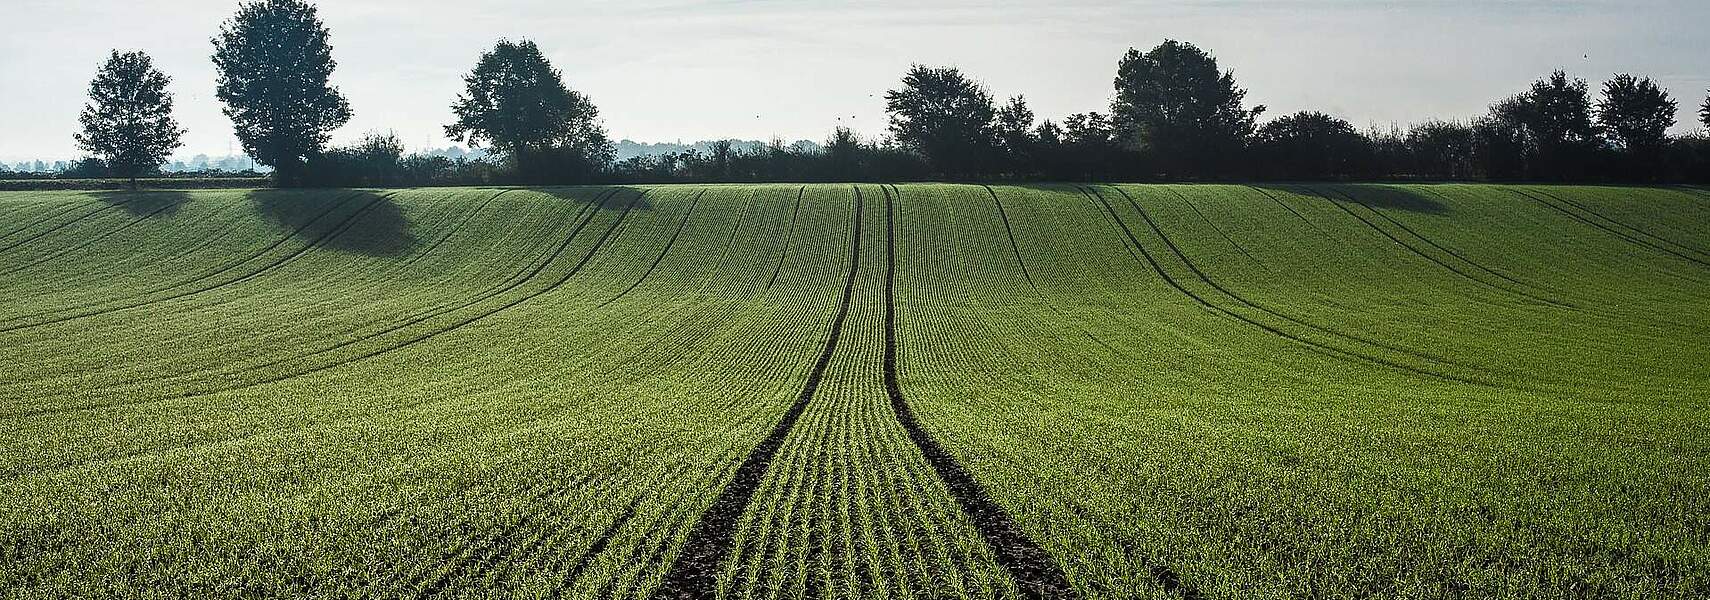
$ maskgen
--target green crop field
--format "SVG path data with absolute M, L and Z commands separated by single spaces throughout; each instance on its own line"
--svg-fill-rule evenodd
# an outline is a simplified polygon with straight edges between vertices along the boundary
M 612 188 L 0 193 L 0 594 L 11 597 L 317 595 L 800 598 L 1705 597 L 1710 577 L 1710 191 L 1696 188 L 1305 184 L 1268 186 L 694 185 Z

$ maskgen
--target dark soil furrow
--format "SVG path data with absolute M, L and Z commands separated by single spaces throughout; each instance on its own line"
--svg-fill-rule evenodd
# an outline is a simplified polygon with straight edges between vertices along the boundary
M 821 352 L 796 400 L 766 437 L 760 441 L 736 470 L 730 482 L 695 523 L 660 585 L 651 596 L 660 599 L 713 597 L 720 565 L 733 549 L 736 530 L 755 492 L 761 484 L 769 465 L 813 397 L 835 352 L 850 305 L 860 265 L 861 228 L 863 205 L 860 189 L 856 187 L 852 229 L 850 263 L 840 304 Z
M 1027 536 L 1004 509 L 989 497 L 980 483 L 921 426 L 900 388 L 897 366 L 897 341 L 895 307 L 895 262 L 894 199 L 886 197 L 887 259 L 885 282 L 885 342 L 883 366 L 884 384 L 894 413 L 911 440 L 944 483 L 950 494 L 968 515 L 972 524 L 990 546 L 997 561 L 1011 576 L 1019 589 L 1027 598 L 1072 598 L 1078 595 L 1055 560 Z

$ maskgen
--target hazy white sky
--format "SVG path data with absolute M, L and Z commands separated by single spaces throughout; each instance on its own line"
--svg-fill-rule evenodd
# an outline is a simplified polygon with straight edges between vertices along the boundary
M 1696 110 L 1710 84 L 1710 1 L 1688 0 L 1618 2 L 1241 0 L 1170 2 L 1087 0 L 1040 2 L 889 0 L 855 4 L 812 0 L 739 2 L 532 0 L 438 2 L 430 0 L 321 0 L 339 64 L 333 80 L 350 99 L 356 117 L 333 138 L 348 141 L 369 130 L 395 130 L 411 148 L 446 145 L 439 128 L 450 119 L 449 105 L 482 48 L 503 36 L 536 40 L 574 88 L 592 96 L 614 138 L 654 141 L 772 137 L 819 139 L 841 122 L 872 136 L 883 132 L 882 96 L 912 62 L 956 65 L 985 82 L 999 98 L 1024 93 L 1041 118 L 1107 108 L 1116 61 L 1128 47 L 1147 48 L 1169 37 L 1208 47 L 1271 116 L 1308 108 L 1337 114 L 1361 126 L 1480 114 L 1493 99 L 1515 92 L 1555 67 L 1597 83 L 1618 71 L 1652 76 L 1681 101 L 1679 132 L 1695 125 Z M 90 76 L 111 48 L 145 49 L 172 78 L 179 120 L 189 129 L 181 155 L 225 153 L 233 138 L 213 94 L 210 38 L 238 4 L 235 0 L 6 0 L 0 7 L 0 161 L 76 156 L 72 135 Z

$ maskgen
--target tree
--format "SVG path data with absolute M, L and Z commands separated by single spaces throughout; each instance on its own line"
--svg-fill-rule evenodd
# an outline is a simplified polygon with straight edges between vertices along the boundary
M 1475 136 L 1479 145 L 1478 153 L 1489 177 L 1500 179 L 1519 178 L 1563 179 L 1584 178 L 1601 143 L 1592 115 L 1592 106 L 1586 82 L 1580 79 L 1570 79 L 1559 69 L 1546 78 L 1534 82 L 1528 91 L 1493 104 L 1488 115 L 1475 124 Z
M 901 89 L 887 91 L 885 95 L 890 131 L 897 141 L 906 148 L 922 155 L 939 171 L 952 177 L 972 174 L 978 171 L 994 153 L 997 143 L 993 123 L 996 113 L 992 97 L 982 85 L 968 78 L 955 67 L 935 68 L 915 64 L 903 79 Z
M 1111 102 L 1111 118 L 1118 140 L 1125 146 L 1142 152 L 1164 169 L 1166 176 L 1207 176 L 1217 174 L 1243 146 L 1264 106 L 1243 109 L 1244 90 L 1235 85 L 1232 71 L 1219 71 L 1215 58 L 1190 43 L 1168 40 L 1144 54 L 1130 48 L 1119 64 L 1115 82 L 1116 98 Z
M 170 79 L 154 67 L 149 56 L 140 51 L 122 52 L 114 49 L 90 84 L 90 101 L 78 116 L 83 130 L 74 136 L 79 147 L 101 159 L 112 174 L 129 179 L 131 188 L 136 188 L 136 179 L 140 174 L 158 169 L 172 151 L 181 146 L 182 131 L 172 116 L 173 95 L 166 89 Z
M 1475 132 L 1473 127 L 1459 122 L 1432 120 L 1412 126 L 1407 132 L 1405 140 L 1409 161 L 1408 170 L 1415 175 L 1428 178 L 1465 179 L 1474 177 L 1474 162 Z
M 1708 128 L 1710 128 L 1710 93 L 1707 93 L 1707 96 L 1699 112 L 1700 121 Z
M 1352 177 L 1364 171 L 1371 155 L 1369 142 L 1348 121 L 1319 112 L 1303 111 L 1276 119 L 1259 128 L 1255 137 L 1255 150 L 1260 159 L 1259 170 L 1269 175 L 1295 179 L 1324 179 Z
M 1536 153 L 1532 135 L 1527 128 L 1524 115 L 1526 102 L 1524 93 L 1499 101 L 1491 106 L 1487 115 L 1476 120 L 1473 127 L 1474 137 L 1474 156 L 1485 178 L 1497 180 L 1523 179 L 1531 172 Z
M 245 152 L 259 162 L 273 167 L 281 184 L 296 185 L 302 181 L 304 161 L 319 152 L 329 139 L 330 132 L 346 123 L 352 115 L 346 100 L 328 81 L 336 65 L 331 56 L 328 31 L 316 17 L 316 8 L 300 0 L 262 0 L 241 4 L 236 15 L 221 25 L 220 34 L 212 40 L 216 50 L 212 58 L 218 71 L 217 96 L 225 105 L 223 112 L 232 120 Z
M 592 171 L 610 164 L 613 154 L 612 145 L 598 121 L 598 110 L 586 96 L 569 89 L 533 41 L 500 39 L 492 50 L 483 52 L 474 69 L 465 76 L 466 89 L 451 105 L 457 121 L 444 127 L 447 137 L 474 145 L 489 144 L 512 161 L 524 177 L 536 180 L 547 178 L 552 168 Z
M 1632 178 L 1649 179 L 1655 176 L 1661 166 L 1661 156 L 1667 142 L 1667 128 L 1674 126 L 1678 105 L 1668 94 L 1648 78 L 1636 78 L 1627 74 L 1620 74 L 1605 83 L 1597 108 L 1597 120 L 1611 143 L 1625 153 L 1625 175 Z
M 1520 119 L 1531 135 L 1538 162 L 1536 176 L 1558 179 L 1581 177 L 1600 139 L 1592 117 L 1591 102 L 1586 82 L 1582 79 L 1568 79 L 1564 72 L 1556 70 L 1547 78 L 1534 82 L 1530 91 L 1522 97 Z
M 1032 135 L 1035 119 L 1034 113 L 1027 105 L 1024 97 L 1019 95 L 1013 97 L 996 112 L 995 125 L 998 140 L 1006 160 L 1006 168 L 1016 175 L 1024 175 L 1034 169 L 1034 139 Z
M 859 177 L 861 155 L 865 145 L 859 135 L 850 128 L 837 125 L 824 145 L 823 154 L 826 170 L 825 177 L 829 180 L 851 180 Z

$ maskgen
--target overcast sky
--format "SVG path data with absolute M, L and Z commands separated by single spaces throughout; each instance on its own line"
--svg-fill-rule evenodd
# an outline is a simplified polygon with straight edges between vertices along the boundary
M 481 50 L 500 37 L 533 39 L 545 50 L 571 86 L 594 99 L 613 138 L 658 141 L 741 138 L 821 139 L 840 122 L 871 136 L 884 132 L 882 97 L 912 62 L 962 67 L 1000 97 L 1024 93 L 1041 118 L 1107 108 L 1116 61 L 1128 47 L 1148 48 L 1169 37 L 1209 48 L 1271 116 L 1308 108 L 1334 113 L 1360 126 L 1475 116 L 1495 99 L 1558 67 L 1596 84 L 1616 72 L 1653 76 L 1681 101 L 1679 132 L 1692 126 L 1710 80 L 1710 1 L 1692 0 L 1638 2 L 1254 1 L 1155 2 L 1098 0 L 937 2 L 926 0 L 866 2 L 859 5 L 809 0 L 736 2 L 517 0 L 438 2 L 430 0 L 324 0 L 319 3 L 339 64 L 333 79 L 349 99 L 356 116 L 333 137 L 344 142 L 371 130 L 395 130 L 411 149 L 449 144 L 441 134 L 452 101 Z M 233 0 L 5 0 L 0 52 L 0 161 L 76 156 L 72 137 L 89 79 L 110 48 L 145 49 L 172 78 L 178 118 L 189 131 L 180 155 L 223 155 L 234 139 L 213 95 L 210 38 L 238 4 Z

